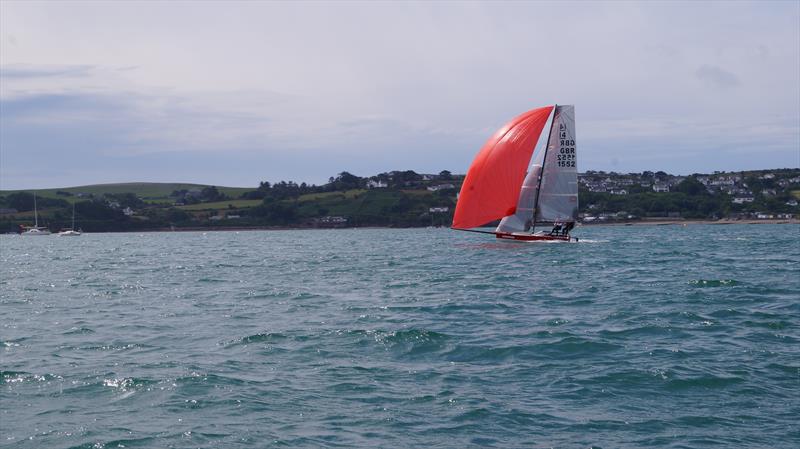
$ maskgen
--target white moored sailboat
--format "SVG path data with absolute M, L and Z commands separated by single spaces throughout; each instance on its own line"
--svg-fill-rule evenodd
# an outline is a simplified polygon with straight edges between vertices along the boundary
M 458 230 L 492 233 L 501 239 L 527 241 L 571 241 L 569 233 L 577 220 L 578 204 L 577 165 L 575 138 L 574 105 L 556 105 L 531 110 L 517 117 L 496 132 L 482 148 L 469 168 L 460 192 L 452 227 Z M 550 128 L 546 146 L 534 151 L 551 113 Z M 501 220 L 495 231 L 481 231 L 472 229 L 497 220 Z
M 82 234 L 81 231 L 75 230 L 75 202 L 73 202 L 72 207 L 73 205 L 72 216 L 72 224 L 71 229 L 67 230 L 63 230 L 58 233 L 59 236 L 79 236 Z
M 35 223 L 33 227 L 28 227 L 24 228 L 25 230 L 20 234 L 26 236 L 50 235 L 51 231 L 45 227 L 39 227 L 38 222 L 38 212 L 36 200 L 36 193 L 34 190 L 34 207 Z

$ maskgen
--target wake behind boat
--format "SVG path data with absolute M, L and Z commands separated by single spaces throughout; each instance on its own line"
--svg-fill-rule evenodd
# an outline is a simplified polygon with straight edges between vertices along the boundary
M 460 192 L 452 225 L 452 229 L 495 234 L 498 239 L 521 241 L 571 241 L 570 232 L 576 223 L 578 208 L 577 162 L 575 139 L 574 105 L 554 105 L 531 110 L 513 119 L 494 134 L 478 153 L 468 171 Z M 537 151 L 536 147 L 544 127 L 553 113 L 546 145 Z M 495 231 L 483 231 L 472 229 L 497 220 L 501 220 Z M 543 227 L 550 228 L 549 232 L 540 230 Z

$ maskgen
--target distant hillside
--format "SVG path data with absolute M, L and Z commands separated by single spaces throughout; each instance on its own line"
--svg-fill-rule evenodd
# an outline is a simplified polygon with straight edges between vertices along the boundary
M 40 222 L 54 230 L 68 226 L 74 202 L 78 225 L 88 232 L 173 229 L 256 228 L 266 227 L 425 226 L 449 226 L 464 176 L 444 171 L 437 174 L 421 174 L 410 171 L 395 171 L 362 178 L 344 171 L 321 186 L 290 182 L 263 183 L 251 188 L 239 188 L 180 183 L 133 183 L 96 185 L 36 190 Z M 584 222 L 603 221 L 627 221 L 658 217 L 715 219 L 720 218 L 784 218 L 797 216 L 800 197 L 800 168 L 675 176 L 663 172 L 621 173 L 594 171 L 579 174 L 579 216 Z M 0 191 L 0 231 L 13 232 L 33 222 L 33 194 L 29 191 Z
M 27 190 L 0 190 L 0 196 L 23 192 L 36 192 L 37 196 L 45 198 L 64 199 L 71 202 L 93 195 L 97 196 L 131 193 L 147 202 L 170 201 L 170 196 L 174 191 L 200 189 L 210 187 L 210 185 L 183 183 L 132 182 L 134 183 L 122 183 L 100 184 L 59 188 Z M 229 187 L 216 187 L 223 193 L 232 197 L 237 197 L 253 188 Z

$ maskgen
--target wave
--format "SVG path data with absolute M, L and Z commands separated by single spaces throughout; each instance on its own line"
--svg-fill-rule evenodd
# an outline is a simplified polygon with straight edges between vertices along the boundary
M 37 374 L 21 371 L 0 371 L 0 385 L 9 384 L 14 384 L 32 382 L 46 382 L 52 380 L 62 379 L 61 376 L 50 374 Z
M 394 331 L 379 330 L 368 330 L 358 329 L 346 331 L 337 331 L 333 334 L 345 337 L 353 344 L 360 346 L 370 346 L 384 349 L 400 356 L 417 356 L 430 353 L 435 353 L 447 348 L 453 338 L 449 335 L 421 328 L 413 328 Z
M 85 345 L 68 349 L 86 350 L 93 351 L 125 351 L 133 349 L 150 349 L 155 348 L 154 346 L 145 344 L 137 343 L 112 343 L 108 344 L 103 344 Z
M 721 388 L 725 388 L 729 386 L 745 382 L 744 378 L 736 376 L 717 376 L 708 374 L 695 377 L 690 377 L 669 379 L 667 383 L 667 388 L 671 390 L 680 390 L 696 388 L 710 389 Z
M 760 321 L 746 320 L 741 323 L 742 325 L 747 327 L 762 328 L 773 330 L 784 330 L 793 327 L 792 323 L 786 320 L 776 319 L 778 320 L 764 321 Z
M 68 449 L 95 449 L 118 448 L 124 448 L 129 447 L 133 448 L 140 447 L 152 447 L 154 442 L 159 440 L 155 437 L 151 437 L 123 439 L 117 439 L 104 442 L 96 442 L 94 441 L 69 447 Z
M 25 338 L 17 338 L 19 339 L 15 339 L 4 341 L 5 340 L 0 340 L 0 345 L 4 346 L 5 348 L 18 347 L 20 346 L 20 342 L 21 342 L 27 339 Z
M 731 287 L 741 285 L 741 282 L 733 279 L 706 280 L 702 279 L 688 281 L 688 284 L 692 286 L 701 288 L 714 287 Z
M 551 343 L 524 344 L 509 346 L 497 346 L 493 347 L 464 345 L 459 345 L 444 355 L 445 359 L 452 361 L 478 363 L 502 362 L 519 358 L 527 359 L 546 358 L 550 359 L 584 357 L 591 357 L 621 349 L 623 347 L 613 343 L 589 340 L 578 337 L 571 336 Z
M 642 337 L 666 336 L 673 337 L 677 337 L 688 336 L 689 334 L 677 328 L 669 326 L 645 325 L 646 326 L 633 327 L 624 329 L 612 330 L 600 330 L 598 334 L 609 338 Z
M 244 345 L 260 343 L 273 343 L 287 340 L 289 337 L 281 333 L 276 333 L 266 332 L 251 335 L 235 339 L 224 343 L 224 346 L 229 346 Z
M 424 343 L 441 343 L 451 339 L 448 335 L 424 329 L 409 329 L 405 330 L 400 330 L 386 334 L 381 338 L 385 343 L 392 344 L 400 344 L 411 343 L 415 344 Z
M 82 334 L 91 334 L 96 332 L 92 329 L 87 327 L 81 327 L 73 327 L 63 333 L 63 335 Z
M 151 385 L 157 384 L 159 381 L 145 378 L 127 377 L 113 377 L 109 378 L 104 378 L 102 382 L 103 386 L 118 390 L 123 392 L 145 388 Z

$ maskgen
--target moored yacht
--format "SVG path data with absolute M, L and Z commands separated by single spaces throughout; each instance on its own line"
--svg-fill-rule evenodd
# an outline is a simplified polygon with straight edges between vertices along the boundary
M 40 227 L 38 224 L 38 213 L 36 199 L 36 193 L 34 190 L 34 209 L 35 223 L 33 227 L 23 227 L 24 231 L 20 234 L 25 236 L 29 236 L 50 235 L 51 231 L 45 227 Z

